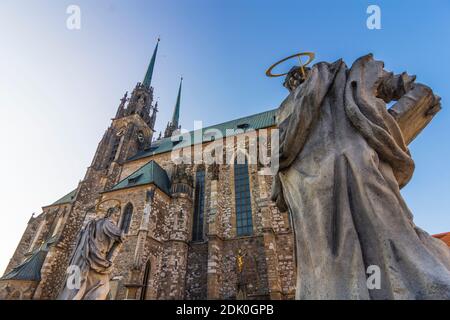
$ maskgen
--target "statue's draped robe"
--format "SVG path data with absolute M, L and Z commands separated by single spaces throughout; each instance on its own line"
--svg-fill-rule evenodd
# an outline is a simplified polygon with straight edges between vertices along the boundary
M 399 188 L 407 183 L 412 176 L 414 165 L 397 123 L 387 110 L 385 102 L 401 97 L 407 89 L 402 75 L 396 76 L 383 70 L 383 63 L 374 60 L 370 54 L 357 60 L 349 70 L 342 60 L 331 64 L 322 62 L 313 66 L 307 80 L 294 90 L 281 105 L 277 117 L 280 133 L 280 168 L 275 180 L 272 197 L 279 207 L 288 209 L 292 214 L 295 231 L 297 256 L 297 299 L 450 299 L 450 251 L 444 243 L 432 237 L 414 225 L 411 213 L 401 196 Z M 372 265 L 379 266 L 381 273 L 381 288 L 369 290 L 367 284 L 367 268 Z
M 62 300 L 102 300 L 106 299 L 109 289 L 109 277 L 112 267 L 112 256 L 115 246 L 123 241 L 122 231 L 117 227 L 111 219 L 107 218 L 96 220 L 91 220 L 82 231 L 79 236 L 78 241 L 73 256 L 69 265 L 79 266 L 80 271 L 81 281 L 81 285 L 79 289 L 71 289 L 67 287 L 67 282 L 59 298 Z

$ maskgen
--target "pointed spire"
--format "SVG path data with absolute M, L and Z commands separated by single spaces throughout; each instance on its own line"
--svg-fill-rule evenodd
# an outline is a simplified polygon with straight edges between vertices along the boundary
M 180 109 L 181 95 L 182 83 L 183 79 L 181 76 L 180 84 L 178 92 L 177 99 L 174 109 L 172 120 L 168 123 L 164 133 L 164 138 L 171 137 L 174 132 L 179 129 L 179 117 Z
M 180 107 L 181 97 L 181 93 L 183 77 L 181 77 L 178 93 L 176 103 L 173 114 L 171 123 L 174 127 L 178 128 L 179 119 Z
M 116 114 L 116 118 L 118 118 L 122 117 L 125 109 L 125 105 L 128 100 L 128 90 L 124 95 L 122 99 L 120 100 L 121 102 L 119 106 Z
M 159 36 L 154 51 L 144 79 L 143 84 L 145 86 L 148 88 L 150 88 L 155 64 L 156 58 L 157 53 L 160 40 Z

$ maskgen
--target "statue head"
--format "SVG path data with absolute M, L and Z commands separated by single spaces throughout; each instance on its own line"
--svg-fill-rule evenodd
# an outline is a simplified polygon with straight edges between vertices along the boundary
M 106 214 L 105 218 L 109 218 L 110 219 L 116 224 L 118 224 L 120 218 L 120 214 L 121 210 L 120 206 L 116 205 L 118 206 L 111 207 L 108 209 Z
M 308 67 L 303 66 L 303 71 L 301 67 L 296 66 L 292 68 L 291 69 L 286 76 L 285 80 L 283 85 L 291 92 L 293 91 L 301 84 L 305 81 L 311 69 Z

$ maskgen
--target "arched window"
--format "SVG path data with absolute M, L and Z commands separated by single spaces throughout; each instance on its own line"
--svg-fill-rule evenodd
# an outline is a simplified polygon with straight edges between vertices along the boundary
M 125 208 L 123 214 L 123 216 L 121 222 L 121 230 L 122 230 L 126 233 L 128 233 L 131 222 L 132 215 L 133 211 L 133 205 L 130 203 L 128 203 Z
M 237 157 L 234 166 L 234 174 L 235 196 L 236 225 L 237 236 L 251 235 L 253 230 L 252 218 L 251 199 L 250 194 L 249 179 L 247 159 L 245 159 L 245 164 L 237 164 Z
M 110 162 L 114 161 L 119 147 L 121 138 L 116 136 L 113 139 L 112 149 L 110 155 L 109 162 Z
M 150 258 L 147 262 L 145 267 L 143 280 L 142 284 L 142 288 L 140 296 L 140 300 L 146 300 L 147 290 L 150 277 L 151 267 L 151 265 Z
M 202 167 L 198 168 L 196 173 L 195 192 L 195 200 L 193 222 L 193 236 L 192 234 L 193 241 L 199 241 L 203 240 L 203 231 L 204 209 L 204 204 L 205 194 L 204 190 L 205 186 L 205 169 Z

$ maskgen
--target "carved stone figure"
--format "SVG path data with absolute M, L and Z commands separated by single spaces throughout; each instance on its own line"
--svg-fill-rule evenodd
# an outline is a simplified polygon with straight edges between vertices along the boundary
M 241 275 L 243 271 L 244 263 L 244 259 L 246 255 L 247 254 L 243 252 L 242 249 L 238 249 L 238 251 L 236 257 L 236 263 L 238 274 Z
M 120 103 L 121 101 L 119 108 L 124 108 L 126 103 L 128 100 L 128 91 L 124 94 L 123 98 L 120 99 Z
M 145 99 L 143 95 L 139 97 L 137 104 L 139 109 L 143 108 L 145 105 Z
M 400 188 L 407 184 L 413 174 L 414 164 L 407 145 L 426 125 L 440 108 L 439 98 L 427 86 L 414 83 L 415 77 L 405 74 L 395 75 L 384 70 L 384 62 L 376 61 L 370 53 L 356 60 L 349 69 L 342 60 L 331 63 L 321 62 L 308 69 L 306 79 L 301 79 L 295 69 L 288 74 L 285 84 L 291 92 L 278 109 L 277 122 L 280 132 L 280 166 L 274 182 L 272 197 L 281 210 L 289 210 L 292 215 L 295 230 L 297 257 L 297 299 L 450 299 L 450 250 L 443 242 L 433 238 L 414 224 L 412 215 L 400 193 Z M 368 266 L 379 267 L 381 284 L 379 289 L 369 289 L 367 285 Z M 386 105 L 389 101 L 398 101 L 388 110 Z
M 96 220 L 91 220 L 81 232 L 72 258 L 69 265 L 79 267 L 80 286 L 74 288 L 66 282 L 65 286 L 59 297 L 62 300 L 105 300 L 109 291 L 109 278 L 113 263 L 113 260 L 119 246 L 124 239 L 123 233 L 117 226 L 120 215 L 120 207 L 116 206 L 107 210 L 106 217 Z M 78 276 L 75 272 L 74 276 Z
M 236 266 L 237 274 L 238 280 L 237 278 L 236 299 L 239 300 L 246 300 L 247 296 L 247 292 L 246 288 L 247 284 L 243 276 L 244 266 L 245 263 L 244 260 L 247 254 L 247 253 L 242 250 L 243 249 L 238 249 L 236 256 Z

